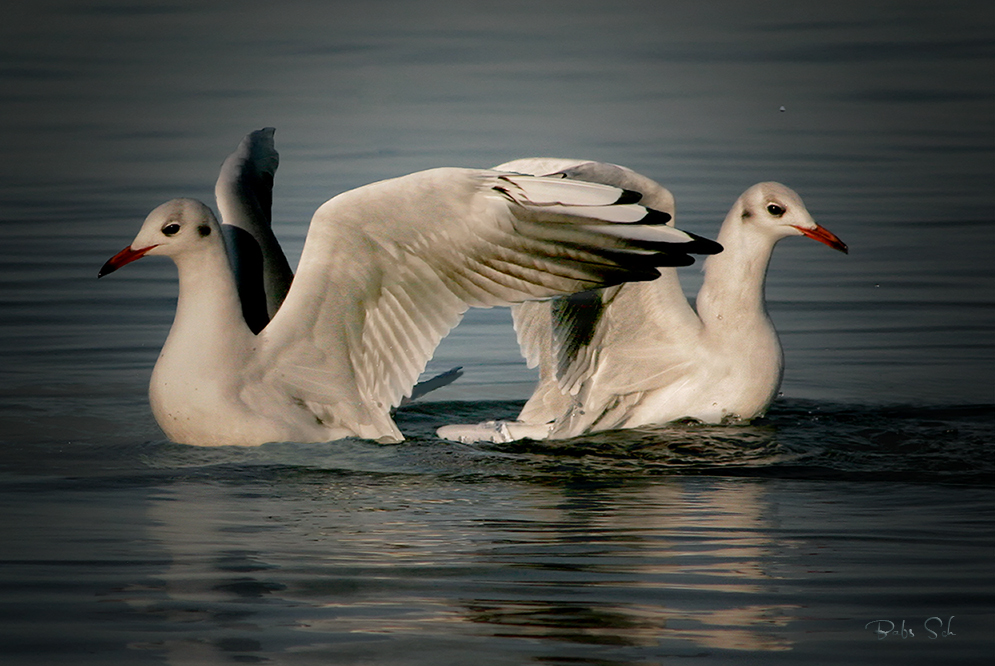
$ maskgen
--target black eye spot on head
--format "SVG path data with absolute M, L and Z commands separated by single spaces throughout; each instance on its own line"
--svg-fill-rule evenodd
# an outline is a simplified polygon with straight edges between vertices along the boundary
M 781 206 L 774 203 L 769 203 L 766 208 L 767 212 L 771 215 L 778 218 L 783 216 L 786 210 Z
M 198 226 L 198 232 L 202 238 L 210 235 L 211 231 L 210 227 L 205 224 L 201 224 L 203 225 Z
M 161 232 L 166 236 L 173 236 L 180 231 L 180 225 L 176 223 L 170 223 L 162 228 Z

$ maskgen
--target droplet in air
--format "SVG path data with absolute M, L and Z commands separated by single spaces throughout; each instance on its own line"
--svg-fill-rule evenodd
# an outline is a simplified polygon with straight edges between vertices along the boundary
M 781 105 L 779 109 L 780 112 L 785 112 L 786 110 L 785 106 Z

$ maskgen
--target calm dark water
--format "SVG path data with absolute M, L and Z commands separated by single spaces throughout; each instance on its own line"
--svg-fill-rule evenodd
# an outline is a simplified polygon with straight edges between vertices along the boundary
M 659 664 L 688 659 L 698 663 L 989 663 L 995 648 L 995 174 L 995 9 L 982 2 L 815 5 L 792 3 L 505 2 L 493 7 L 369 0 L 362 3 L 12 3 L 0 33 L 0 664 Z M 766 418 L 743 428 L 680 424 L 557 442 L 469 446 L 436 440 L 438 425 L 515 416 L 535 378 L 520 359 L 507 311 L 475 311 L 441 346 L 428 371 L 465 366 L 460 382 L 397 414 L 408 441 L 394 447 L 349 440 L 321 445 L 275 444 L 249 449 L 199 449 L 166 442 L 147 409 L 147 379 L 173 316 L 176 288 L 172 264 L 148 259 L 97 283 L 96 268 L 131 240 L 149 209 L 176 195 L 211 201 L 218 166 L 246 132 L 272 124 L 282 159 L 274 195 L 277 230 L 294 262 L 312 210 L 336 192 L 382 178 L 440 165 L 485 166 L 535 154 L 600 159 L 634 167 L 672 188 L 681 227 L 712 236 L 735 197 L 758 180 L 779 180 L 800 192 L 814 218 L 850 244 L 848 257 L 799 238 L 778 245 L 766 292 L 788 359 L 783 394 Z M 701 276 L 692 267 L 681 273 L 692 295 Z
M 989 407 L 880 410 L 786 400 L 763 423 L 741 428 L 688 426 L 603 435 L 594 440 L 481 447 L 439 443 L 431 434 L 433 425 L 452 419 L 514 413 L 520 402 L 435 403 L 403 411 L 399 420 L 412 439 L 396 447 L 352 440 L 325 445 L 269 445 L 254 449 L 199 449 L 157 441 L 4 443 L 0 500 L 6 534 L 0 580 L 4 663 L 469 663 L 660 663 L 679 657 L 706 663 L 985 663 L 991 652 L 993 519 L 990 437 L 995 416 Z M 881 635 L 904 622 L 911 635 Z

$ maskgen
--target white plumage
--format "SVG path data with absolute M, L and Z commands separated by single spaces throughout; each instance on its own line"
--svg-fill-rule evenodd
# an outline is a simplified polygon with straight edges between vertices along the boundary
M 784 361 L 778 337 L 765 308 L 764 289 L 766 270 L 774 246 L 782 237 L 806 235 L 846 253 L 845 243 L 813 221 L 798 194 L 783 185 L 768 182 L 752 186 L 737 200 L 724 221 L 718 237 L 724 252 L 707 258 L 696 312 L 684 296 L 675 269 L 662 269 L 660 278 L 512 307 L 521 350 L 531 367 L 540 367 L 540 382 L 516 421 L 450 426 L 439 429 L 440 436 L 461 441 L 566 438 L 608 429 L 627 428 L 691 418 L 710 423 L 749 420 L 764 414 L 779 390 Z M 641 192 L 643 204 L 674 215 L 672 194 L 657 183 L 628 169 L 608 164 L 543 158 L 519 160 L 496 168 L 605 183 Z
M 389 413 L 411 390 L 440 340 L 471 306 L 488 307 L 565 294 L 659 275 L 656 266 L 689 263 L 688 253 L 714 253 L 720 249 L 716 243 L 665 227 L 639 223 L 670 219 L 633 202 L 638 196 L 619 187 L 474 169 L 434 169 L 368 185 L 333 197 L 315 212 L 294 277 L 270 228 L 269 205 L 277 160 L 270 129 L 251 133 L 223 166 L 216 192 L 225 225 L 220 225 L 208 207 L 191 199 L 175 199 L 152 210 L 132 244 L 110 259 L 100 271 L 102 276 L 142 256 L 167 255 L 177 264 L 180 285 L 175 320 L 152 374 L 149 399 L 156 419 L 170 440 L 199 445 L 242 445 L 278 441 L 325 441 L 351 436 L 396 442 L 402 438 Z

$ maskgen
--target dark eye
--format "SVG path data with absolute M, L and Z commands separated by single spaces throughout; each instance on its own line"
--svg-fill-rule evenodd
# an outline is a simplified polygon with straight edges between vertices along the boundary
M 772 203 L 767 205 L 766 209 L 769 214 L 775 217 L 779 217 L 783 216 L 785 212 L 784 208 L 777 204 Z
M 161 232 L 167 236 L 172 236 L 180 231 L 180 225 L 176 223 L 171 223 L 162 228 Z

